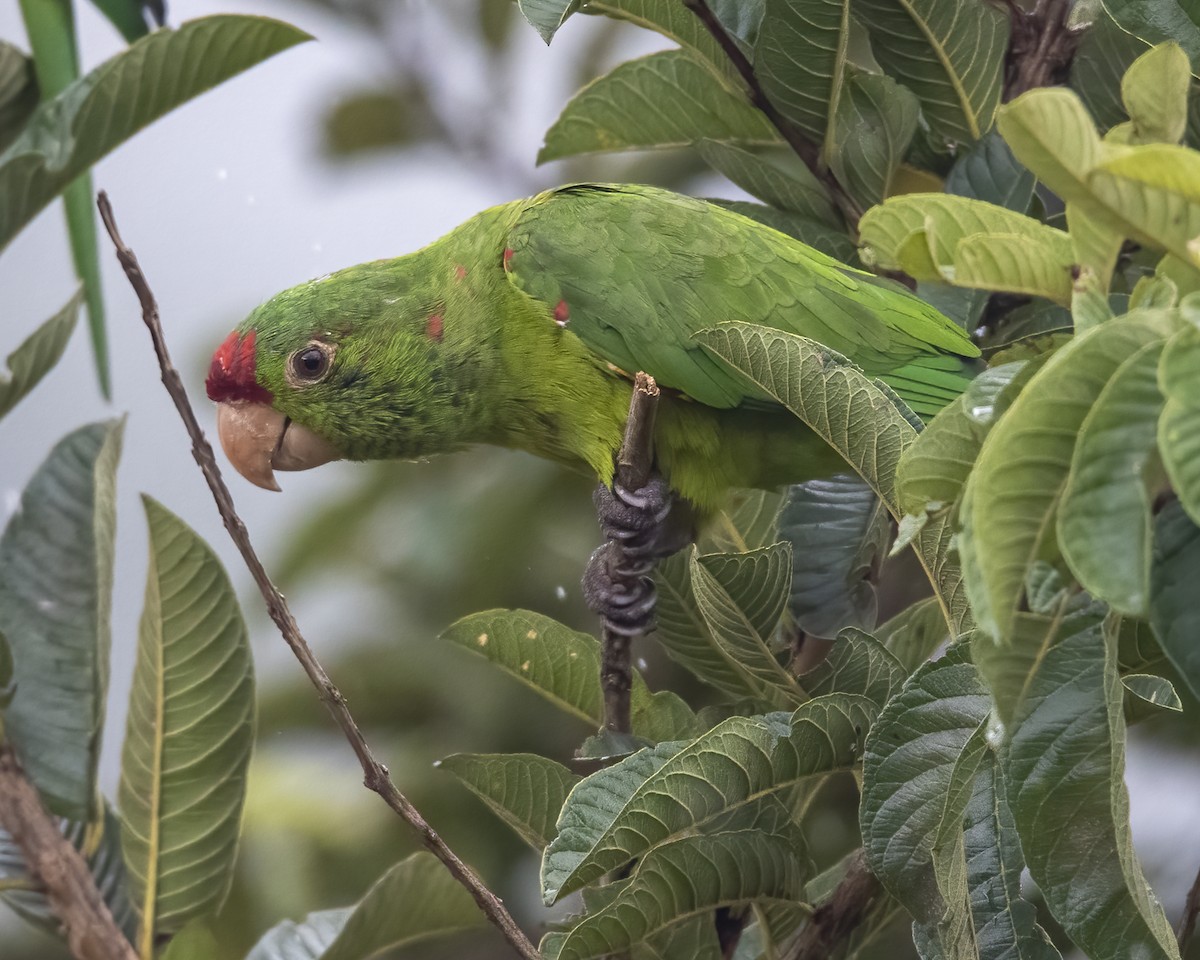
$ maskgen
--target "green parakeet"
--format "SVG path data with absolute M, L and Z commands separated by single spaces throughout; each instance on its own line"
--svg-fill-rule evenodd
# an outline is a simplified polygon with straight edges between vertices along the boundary
M 516 448 L 593 472 L 609 484 L 628 411 L 632 373 L 644 369 L 664 388 L 655 431 L 655 463 L 673 490 L 703 515 L 715 509 L 729 487 L 774 487 L 840 471 L 846 465 L 802 423 L 747 384 L 694 341 L 693 333 L 726 320 L 750 321 L 809 337 L 831 347 L 892 386 L 918 414 L 930 416 L 961 392 L 975 372 L 979 350 L 958 326 L 898 285 L 847 266 L 771 228 L 707 202 L 644 186 L 579 184 L 489 209 L 410 256 L 359 265 L 281 292 L 254 311 L 215 352 L 207 384 L 209 398 L 219 402 L 219 434 L 230 459 L 247 480 L 277 490 L 272 470 L 304 469 L 335 459 L 418 458 L 482 442 Z

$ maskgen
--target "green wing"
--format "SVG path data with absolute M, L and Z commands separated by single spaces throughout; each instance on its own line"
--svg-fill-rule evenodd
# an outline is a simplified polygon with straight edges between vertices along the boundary
M 713 407 L 727 407 L 762 399 L 692 339 L 697 331 L 724 321 L 748 321 L 812 338 L 851 358 L 870 374 L 886 380 L 917 412 L 928 416 L 960 393 L 973 374 L 979 350 L 958 326 L 900 286 L 846 266 L 793 239 L 745 217 L 706 202 L 650 187 L 582 184 L 560 188 L 533 198 L 518 218 L 508 240 L 508 277 L 517 287 L 539 301 L 601 359 L 630 373 L 643 369 L 663 384 Z

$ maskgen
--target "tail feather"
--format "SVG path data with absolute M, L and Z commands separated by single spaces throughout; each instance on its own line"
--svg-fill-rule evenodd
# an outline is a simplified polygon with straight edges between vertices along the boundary
M 980 361 L 956 356 L 940 355 L 922 356 L 880 377 L 885 382 L 924 420 L 929 420 L 944 407 L 961 395 L 974 377 L 979 373 L 983 366 Z

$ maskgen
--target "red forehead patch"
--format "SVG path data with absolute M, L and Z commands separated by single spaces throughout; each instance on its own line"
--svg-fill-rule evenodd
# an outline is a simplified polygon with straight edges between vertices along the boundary
M 214 354 L 206 382 L 207 395 L 213 402 L 244 401 L 270 404 L 274 401 L 272 393 L 256 381 L 255 331 L 251 330 L 241 337 L 236 330 L 230 334 Z

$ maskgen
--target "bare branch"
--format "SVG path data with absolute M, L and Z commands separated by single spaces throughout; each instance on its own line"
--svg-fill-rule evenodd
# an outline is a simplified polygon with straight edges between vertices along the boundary
M 453 877 L 470 892 L 480 909 L 522 958 L 537 960 L 538 952 L 514 921 L 499 898 L 486 887 L 473 871 L 453 852 L 391 780 L 387 768 L 375 758 L 341 694 L 308 646 L 282 594 L 270 579 L 256 553 L 219 470 L 212 449 L 199 426 L 180 377 L 169 357 L 155 299 L 136 257 L 120 237 L 106 193 L 101 191 L 98 198 L 99 213 L 116 248 L 117 256 L 141 304 L 143 319 L 149 330 L 160 367 L 162 381 L 186 427 L 192 442 L 192 453 L 212 493 L 224 525 L 243 558 L 266 603 L 266 609 L 358 757 L 364 773 L 364 785 L 378 794 L 418 834 L 422 842 L 446 867 Z
M 760 111 L 776 129 L 793 151 L 825 187 L 834 203 L 843 214 L 853 234 L 857 237 L 857 225 L 863 211 L 828 168 L 821 161 L 819 146 L 810 140 L 775 107 L 763 89 L 752 64 L 709 6 L 705 0 L 683 0 L 684 5 L 693 12 L 720 46 L 747 86 L 752 105 Z
M 0 823 L 11 836 L 20 852 L 33 882 L 43 888 L 55 914 L 62 923 L 69 949 L 76 960 L 137 960 L 134 950 L 117 925 L 95 882 L 84 858 L 62 834 L 55 819 L 44 807 L 36 789 L 26 777 L 14 752 L 8 744 L 0 743 Z
M 816 908 L 810 921 L 794 944 L 786 960 L 823 960 L 831 955 L 839 943 L 854 931 L 881 890 L 879 882 L 869 870 L 863 851 L 859 849 L 857 856 L 850 860 L 845 875 L 832 894 Z
M 994 0 L 1010 14 L 1011 35 L 1006 58 L 1003 98 L 1006 102 L 1033 88 L 1065 82 L 1065 74 L 1085 31 L 1067 26 L 1071 5 L 1069 0 L 1041 0 L 1029 11 L 1014 0 Z

